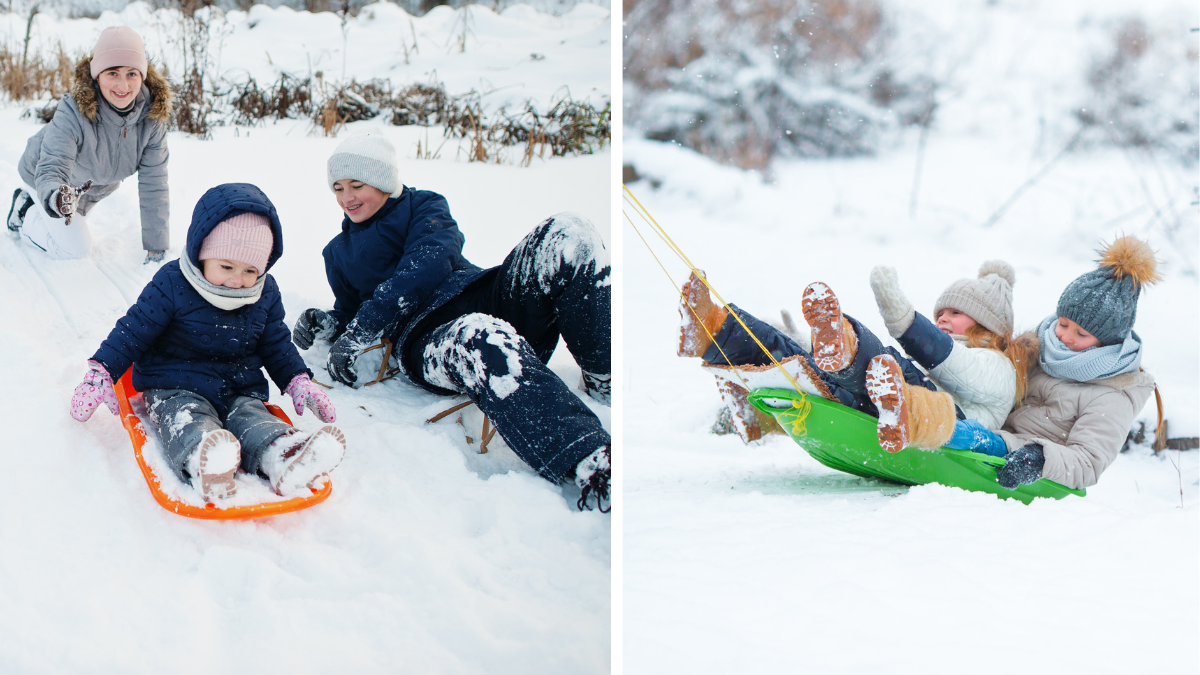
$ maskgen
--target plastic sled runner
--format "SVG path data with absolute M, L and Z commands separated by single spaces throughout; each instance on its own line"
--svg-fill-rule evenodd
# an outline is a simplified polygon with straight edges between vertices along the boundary
M 327 477 L 323 486 L 309 496 L 247 505 L 220 507 L 212 503 L 197 506 L 179 501 L 163 491 L 161 481 L 143 455 L 143 447 L 147 439 L 141 420 L 133 410 L 129 399 L 138 393 L 131 384 L 131 368 L 114 385 L 121 421 L 130 436 L 138 463 L 154 498 L 162 507 L 176 514 L 192 518 L 216 520 L 247 519 L 266 517 L 300 510 L 316 505 L 328 498 L 332 491 L 332 483 Z M 290 420 L 280 408 L 268 403 L 267 408 L 274 415 L 290 425 Z
M 774 417 L 781 427 L 816 460 L 828 467 L 854 475 L 908 485 L 935 483 L 968 490 L 995 494 L 1003 498 L 1019 500 L 1027 504 L 1037 497 L 1060 499 L 1069 495 L 1086 496 L 1086 490 L 1069 488 L 1044 478 L 1010 491 L 996 481 L 998 467 L 1005 465 L 1005 459 L 976 452 L 944 448 L 934 451 L 906 448 L 896 453 L 887 453 L 878 443 L 876 418 L 811 394 L 804 397 L 811 406 L 808 416 L 800 419 L 800 394 L 792 390 L 772 389 L 755 389 L 747 398 L 756 408 Z

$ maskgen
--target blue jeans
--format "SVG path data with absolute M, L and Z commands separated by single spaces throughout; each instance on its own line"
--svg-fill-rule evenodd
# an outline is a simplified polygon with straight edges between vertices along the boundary
M 956 420 L 955 428 L 950 440 L 943 444 L 948 448 L 974 451 L 993 456 L 1004 457 L 1008 452 L 1006 444 L 1003 439 L 980 423 L 974 420 Z
M 501 266 L 480 278 L 424 320 L 406 347 L 406 361 L 421 366 L 406 371 L 437 387 L 464 393 L 482 410 L 511 449 L 542 476 L 557 483 L 594 451 L 612 442 L 597 417 L 562 380 L 546 366 L 561 336 L 582 370 L 597 375 L 611 374 L 611 281 L 606 249 L 579 245 L 580 241 L 600 242 L 592 225 L 582 218 L 564 217 L 543 222 L 516 246 Z M 578 254 L 588 248 L 591 255 Z

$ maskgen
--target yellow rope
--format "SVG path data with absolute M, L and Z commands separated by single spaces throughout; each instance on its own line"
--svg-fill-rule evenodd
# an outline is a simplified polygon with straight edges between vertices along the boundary
M 626 202 L 631 204 L 636 212 L 678 257 L 704 284 L 707 289 L 735 319 L 785 377 L 801 397 L 800 400 L 792 400 L 792 407 L 798 411 L 792 423 L 793 434 L 802 435 L 806 432 L 805 421 L 811 409 L 811 403 L 807 399 L 806 394 L 792 376 L 766 347 L 700 271 L 633 194 L 623 183 Z M 688 306 L 698 323 L 713 342 L 746 390 L 751 389 L 736 367 L 724 352 L 700 317 L 685 299 L 684 305 Z M 680 289 L 681 285 L 675 284 L 666 268 L 650 246 L 631 217 L 623 209 L 623 214 L 666 275 L 673 288 Z M 684 298 L 683 291 L 679 290 L 680 296 Z

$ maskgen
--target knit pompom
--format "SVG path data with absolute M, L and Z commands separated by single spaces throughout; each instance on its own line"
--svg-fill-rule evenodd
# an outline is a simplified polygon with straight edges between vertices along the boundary
M 989 260 L 982 263 L 978 275 L 980 279 L 990 274 L 994 274 L 1007 281 L 1010 286 L 1015 285 L 1015 270 L 1010 264 L 1002 260 Z
M 1126 235 L 1119 238 L 1100 252 L 1099 268 L 1111 267 L 1113 277 L 1119 280 L 1126 276 L 1131 277 L 1139 289 L 1143 286 L 1152 284 L 1162 279 L 1156 270 L 1157 261 L 1147 243 L 1131 235 Z

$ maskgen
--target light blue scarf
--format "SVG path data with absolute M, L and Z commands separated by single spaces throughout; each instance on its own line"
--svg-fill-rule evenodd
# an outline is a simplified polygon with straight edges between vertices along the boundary
M 1038 328 L 1040 347 L 1039 365 L 1047 374 L 1060 379 L 1082 382 L 1105 378 L 1138 370 L 1141 358 L 1141 340 L 1132 329 L 1121 344 L 1094 347 L 1078 352 L 1073 351 L 1059 340 L 1053 332 L 1059 317 L 1051 315 L 1042 321 Z

